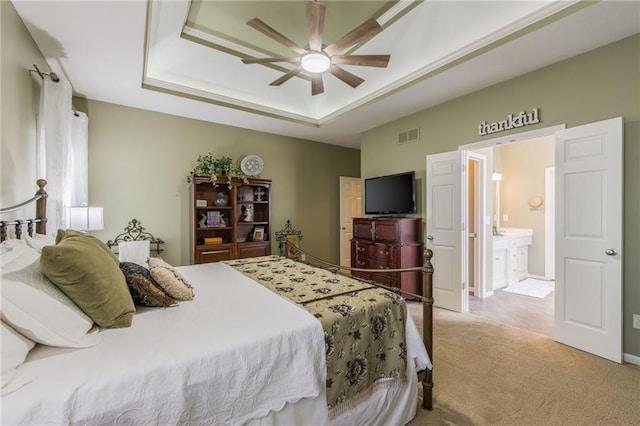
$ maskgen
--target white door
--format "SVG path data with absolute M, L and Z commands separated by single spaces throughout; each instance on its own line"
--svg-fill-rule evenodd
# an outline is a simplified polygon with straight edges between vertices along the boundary
M 350 244 L 353 234 L 352 218 L 361 216 L 361 202 L 362 186 L 360 178 L 344 177 L 340 177 L 340 261 L 341 266 L 351 267 L 351 249 Z
M 555 340 L 616 362 L 622 363 L 622 148 L 622 117 L 563 130 L 556 133 L 556 249 Z
M 440 307 L 458 312 L 462 312 L 463 304 L 462 291 L 463 287 L 462 248 L 463 240 L 461 218 L 461 187 L 463 178 L 461 169 L 462 159 L 462 152 L 457 151 L 431 155 L 426 156 L 426 175 L 427 179 L 426 192 L 426 246 L 433 251 L 432 261 L 434 268 L 434 305 Z

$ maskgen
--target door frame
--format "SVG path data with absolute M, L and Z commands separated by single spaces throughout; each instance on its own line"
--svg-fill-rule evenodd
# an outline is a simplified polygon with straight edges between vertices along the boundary
M 458 150 L 463 152 L 465 159 L 470 151 L 485 148 L 490 148 L 499 145 L 514 143 L 531 139 L 548 136 L 555 136 L 556 132 L 566 129 L 566 124 L 551 126 L 520 133 L 507 135 L 458 146 Z M 489 259 L 488 255 L 493 251 L 493 243 L 489 238 L 489 243 L 483 246 L 483 251 L 484 259 Z M 468 312 L 468 292 L 463 292 L 463 312 Z M 468 181 L 465 178 L 462 189 L 463 198 L 468 192 Z M 468 247 L 463 244 L 462 251 L 463 260 L 468 257 Z M 492 272 L 492 268 L 484 265 L 486 271 Z M 485 283 L 488 287 L 488 278 L 485 278 Z M 484 294 L 489 295 L 493 293 L 493 288 L 490 292 Z M 485 274 L 486 277 L 492 274 Z
M 487 260 L 486 245 L 486 228 L 487 224 L 486 215 L 486 205 L 487 191 L 486 187 L 487 171 L 487 161 L 486 156 L 472 151 L 467 151 L 465 159 L 465 170 L 467 171 L 466 184 L 462 186 L 463 208 L 464 210 L 463 217 L 468 218 L 470 214 L 474 214 L 475 230 L 476 236 L 475 240 L 474 261 L 474 297 L 484 298 L 488 296 L 487 289 L 486 258 Z M 474 211 L 470 213 L 468 202 L 469 196 L 468 177 L 469 179 L 468 165 L 471 160 L 476 163 L 474 179 L 475 186 L 474 189 Z M 463 271 L 469 271 L 468 261 L 469 241 L 467 237 L 463 242 L 463 265 Z M 466 296 L 466 304 L 463 300 L 464 312 L 468 312 L 468 296 Z
M 339 176 L 339 194 L 340 222 L 339 237 L 340 243 L 339 252 L 340 266 L 350 267 L 351 265 L 345 265 L 345 258 L 350 257 L 350 248 L 347 248 L 346 233 L 353 231 L 351 230 L 347 230 L 344 225 L 347 221 L 345 215 L 345 194 L 343 194 L 343 186 L 345 182 L 358 183 L 362 184 L 362 178 L 358 177 Z M 362 216 L 362 190 L 360 193 L 360 202 L 356 207 L 357 212 L 356 217 Z M 341 271 L 347 272 L 346 268 Z
M 545 254 L 544 258 L 545 264 L 544 275 L 544 279 L 549 280 L 555 280 L 555 193 L 555 165 L 554 167 L 545 168 L 545 204 L 546 204 L 544 212 L 545 216 Z

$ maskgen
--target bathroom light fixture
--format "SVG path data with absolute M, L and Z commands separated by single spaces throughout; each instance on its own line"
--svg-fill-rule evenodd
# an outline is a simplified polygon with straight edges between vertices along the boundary
M 318 52 L 313 52 L 305 54 L 301 58 L 300 63 L 302 68 L 306 71 L 312 73 L 322 73 L 328 70 L 331 64 L 331 60 L 326 54 Z

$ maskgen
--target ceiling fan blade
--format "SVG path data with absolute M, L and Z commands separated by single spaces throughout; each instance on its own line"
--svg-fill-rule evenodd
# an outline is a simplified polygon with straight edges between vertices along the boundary
M 391 55 L 335 55 L 331 57 L 331 62 L 337 64 L 355 65 L 360 66 L 378 67 L 385 68 L 388 64 Z
M 315 51 L 322 51 L 322 42 L 324 22 L 325 12 L 325 6 L 322 4 L 315 1 L 305 1 L 306 12 L 306 16 L 309 38 L 309 49 Z
M 290 48 L 298 53 L 303 54 L 308 53 L 305 49 L 299 46 L 295 43 L 269 26 L 258 18 L 254 18 L 247 22 L 248 25 L 283 45 Z
M 333 75 L 347 84 L 354 88 L 360 85 L 365 80 L 341 68 L 336 65 L 330 65 L 329 72 Z
M 324 89 L 322 75 L 321 73 L 315 73 L 311 75 L 312 79 L 312 96 L 315 95 L 320 94 L 324 92 Z
M 360 25 L 327 47 L 323 50 L 327 55 L 331 56 L 364 40 L 368 39 L 381 32 L 382 28 L 376 20 L 372 18 L 370 18 Z
M 243 58 L 242 61 L 245 64 L 256 64 L 267 63 L 280 62 L 299 63 L 300 59 L 299 57 L 292 58 L 276 57 L 269 57 L 265 58 Z
M 269 84 L 272 86 L 278 86 L 282 84 L 287 81 L 294 76 L 299 73 L 303 69 L 299 66 L 286 73 L 271 83 Z

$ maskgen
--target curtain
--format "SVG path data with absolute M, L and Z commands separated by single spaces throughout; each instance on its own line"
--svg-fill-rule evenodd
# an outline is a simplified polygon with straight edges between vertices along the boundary
M 47 212 L 48 223 L 47 228 L 49 234 L 55 234 L 57 229 L 66 227 L 68 213 L 66 207 L 74 205 L 81 205 L 88 202 L 88 174 L 87 170 L 88 150 L 88 120 L 85 114 L 78 113 L 78 118 L 74 116 L 72 105 L 72 89 L 70 83 L 61 75 L 59 82 L 54 82 L 47 78 L 43 79 L 43 89 L 41 93 L 39 112 L 37 150 L 37 166 L 38 176 L 46 179 L 48 183 L 46 189 L 48 193 Z

